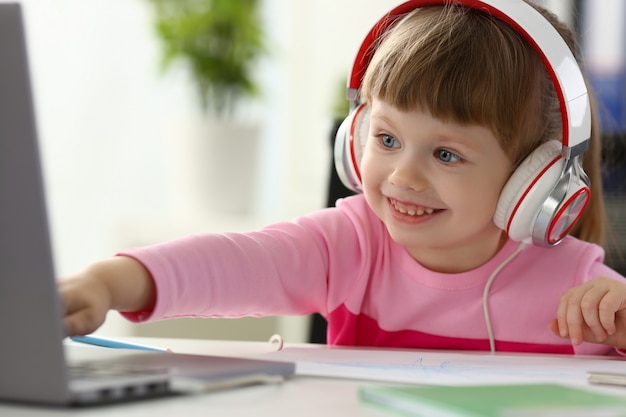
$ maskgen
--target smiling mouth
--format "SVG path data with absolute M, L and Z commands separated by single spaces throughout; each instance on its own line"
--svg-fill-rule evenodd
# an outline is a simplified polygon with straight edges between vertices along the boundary
M 398 212 L 404 215 L 407 215 L 413 217 L 418 217 L 426 215 L 430 215 L 442 210 L 425 207 L 402 204 L 395 200 L 389 199 L 390 203 L 393 208 Z

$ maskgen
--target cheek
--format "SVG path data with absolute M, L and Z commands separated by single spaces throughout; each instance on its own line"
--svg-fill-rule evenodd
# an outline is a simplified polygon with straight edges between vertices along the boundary
M 362 189 L 366 200 L 373 209 L 380 215 L 379 209 L 380 199 L 382 197 L 381 186 L 385 180 L 384 171 L 379 164 L 378 164 L 372 159 L 364 155 L 361 165 L 361 175 Z
M 363 156 L 361 161 L 360 168 L 361 178 L 364 189 L 368 185 L 376 182 L 379 175 L 379 170 L 380 166 L 375 163 L 372 159 L 369 153 L 366 151 Z
M 495 211 L 499 199 L 501 187 L 499 181 L 495 181 L 493 176 L 490 178 L 470 177 L 466 177 L 462 179 L 456 178 L 453 181 L 441 182 L 435 186 L 440 198 L 451 208 L 456 209 L 456 212 L 474 216 L 483 216 L 487 218 L 491 217 Z
M 484 178 L 483 187 L 477 187 L 476 191 L 478 196 L 476 205 L 482 209 L 486 216 L 493 216 L 497 207 L 500 198 L 501 192 L 505 184 L 509 177 L 507 170 L 507 174 L 494 172 L 492 176 Z

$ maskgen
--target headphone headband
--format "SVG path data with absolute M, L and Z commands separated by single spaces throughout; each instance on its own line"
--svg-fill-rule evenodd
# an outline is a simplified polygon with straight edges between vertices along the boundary
M 550 22 L 531 6 L 522 0 L 456 0 L 454 4 L 484 11 L 503 21 L 513 28 L 529 42 L 541 58 L 553 81 L 561 108 L 563 132 L 562 140 L 563 156 L 568 159 L 581 154 L 587 149 L 591 130 L 591 112 L 588 94 L 585 82 L 577 61 L 564 40 Z M 451 4 L 450 0 L 409 0 L 393 9 L 374 25 L 365 38 L 358 52 L 349 77 L 347 95 L 354 108 L 358 103 L 358 93 L 365 71 L 371 61 L 371 46 L 382 33 L 404 15 L 414 9 L 427 6 Z

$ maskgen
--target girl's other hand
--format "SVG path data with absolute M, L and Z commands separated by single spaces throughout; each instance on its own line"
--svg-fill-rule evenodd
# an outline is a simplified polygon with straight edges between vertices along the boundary
M 557 318 L 550 322 L 549 327 L 558 336 L 570 339 L 573 345 L 578 345 L 584 341 L 607 344 L 626 349 L 626 283 L 605 277 L 597 277 L 584 284 L 573 288 L 563 294 L 558 305 Z

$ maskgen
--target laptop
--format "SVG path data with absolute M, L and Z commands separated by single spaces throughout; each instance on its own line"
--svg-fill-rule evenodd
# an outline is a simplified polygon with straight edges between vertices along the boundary
M 62 308 L 58 297 L 46 208 L 35 116 L 29 73 L 22 7 L 14 3 L 0 3 L 0 401 L 63 405 L 88 405 L 184 393 L 200 388 L 219 387 L 242 382 L 293 376 L 295 364 L 251 359 L 155 352 L 141 352 L 126 350 L 76 346 L 64 342 L 64 335 L 61 322 Z

